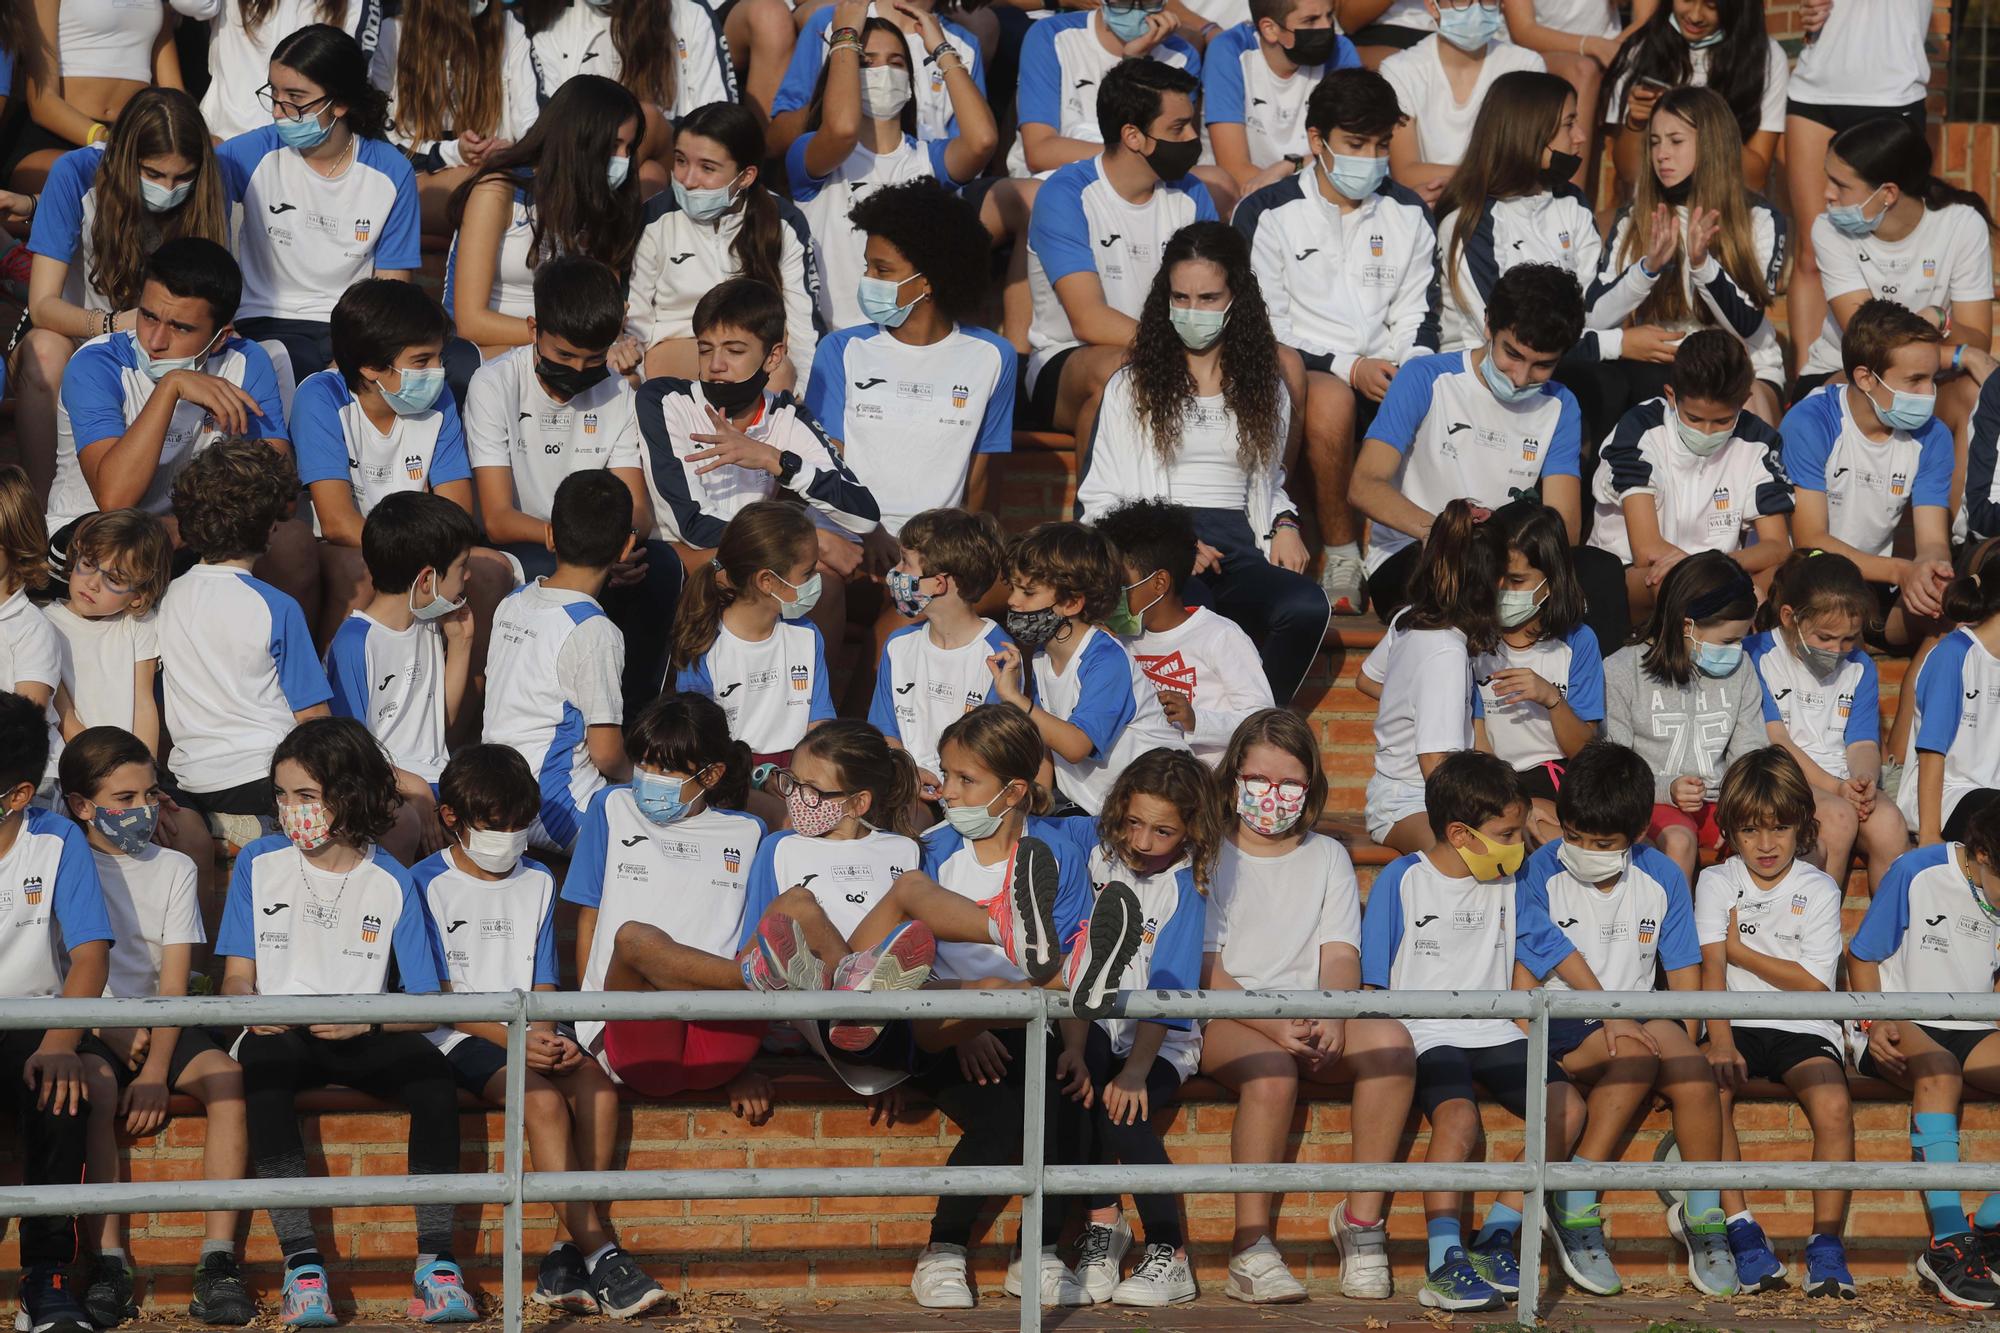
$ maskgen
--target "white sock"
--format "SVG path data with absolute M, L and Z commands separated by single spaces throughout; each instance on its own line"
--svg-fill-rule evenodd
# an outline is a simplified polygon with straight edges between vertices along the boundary
M 998 921 L 989 917 L 987 926 L 990 942 L 997 947 L 1003 943 Z
M 1754 1222 L 1754 1218 L 1750 1210 L 1746 1209 L 1731 1215 L 1727 1219 L 1728 1224 L 1733 1224 L 1740 1221 L 1747 1222 Z
M 610 1241 L 586 1257 L 586 1268 L 593 1273 L 595 1269 L 605 1256 L 617 1247 L 615 1243 Z

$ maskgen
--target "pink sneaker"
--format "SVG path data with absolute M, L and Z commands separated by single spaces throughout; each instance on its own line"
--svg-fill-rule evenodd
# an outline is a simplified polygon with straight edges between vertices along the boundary
M 797 922 L 788 915 L 774 911 L 766 914 L 758 926 L 754 939 L 737 955 L 747 989 L 764 992 L 791 990 L 820 990 L 825 986 L 825 966 L 811 951 Z
M 1054 913 L 1059 884 L 1059 865 L 1047 844 L 1034 837 L 1022 837 L 1014 846 L 1006 863 L 1001 891 L 982 904 L 996 925 L 1003 953 L 1037 984 L 1046 981 L 1062 967 Z
M 930 976 L 936 945 L 931 929 L 920 922 L 906 922 L 873 948 L 844 957 L 834 970 L 831 990 L 862 992 L 912 990 L 921 988 Z M 827 1038 L 832 1046 L 851 1053 L 864 1051 L 880 1037 L 883 1024 L 837 1020 L 830 1025 Z

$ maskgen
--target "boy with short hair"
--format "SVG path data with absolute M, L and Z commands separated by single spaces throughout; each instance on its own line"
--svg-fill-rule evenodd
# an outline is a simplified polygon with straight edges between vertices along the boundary
M 1215 161 L 1247 194 L 1293 174 L 1309 150 L 1305 125 L 1310 97 L 1325 76 L 1338 69 L 1359 68 L 1362 63 L 1351 42 L 1338 31 L 1333 0 L 1250 0 L 1248 20 L 1214 34 L 1203 53 L 1203 106 Z
M 625 662 L 624 637 L 597 600 L 614 568 L 628 558 L 634 546 L 630 492 L 619 479 L 599 469 L 570 474 L 557 488 L 544 540 L 554 556 L 554 571 L 515 591 L 496 609 L 488 656 L 484 741 L 514 747 L 539 777 L 542 807 L 530 843 L 565 854 L 573 847 L 581 816 L 595 793 L 611 782 L 624 782 L 629 771 L 620 729 L 625 715 L 620 684 Z
M 1211 766 L 1219 761 L 1238 725 L 1252 713 L 1275 706 L 1268 679 L 1258 667 L 1260 654 L 1247 634 L 1234 622 L 1204 606 L 1186 607 L 1182 591 L 1193 570 L 1198 543 L 1190 510 L 1168 500 L 1153 498 L 1129 501 L 1104 515 L 1094 526 L 1115 547 L 1123 563 L 1124 608 L 1131 621 L 1127 646 L 1150 682 L 1168 721 L 1185 737 L 1195 756 Z
M 271 754 L 298 722 L 327 715 L 331 692 L 299 603 L 251 573 L 276 525 L 287 515 L 299 489 L 292 459 L 261 440 L 233 437 L 214 442 L 186 464 L 174 481 L 172 503 L 182 542 L 198 554 L 201 562 L 172 582 L 160 606 L 157 633 L 164 680 L 165 724 L 173 745 L 168 763 L 177 789 L 203 814 L 253 819 L 268 826 L 272 812 Z
M 1118 608 L 1122 583 L 1116 553 L 1101 533 L 1075 522 L 1048 522 L 1014 539 L 1007 549 L 1008 612 L 1005 626 L 1011 639 L 989 659 L 998 699 L 1027 713 L 1050 750 L 1060 794 L 1090 815 L 1098 814 L 1117 777 L 1133 759 L 1155 748 L 1187 749 L 1187 741 L 1167 720 L 1154 688 L 1122 643 L 1101 626 Z M 1033 663 L 1033 698 L 1026 687 L 1028 661 Z
M 1361 936 L 1362 982 L 1370 990 L 1507 990 L 1513 983 L 1516 959 L 1553 955 L 1565 947 L 1546 921 L 1530 921 L 1513 911 L 1528 803 L 1513 769 L 1491 754 L 1461 750 L 1444 757 L 1425 781 L 1425 802 L 1436 843 L 1427 851 L 1407 854 L 1380 871 L 1366 903 Z M 1524 1030 L 1508 1020 L 1406 1020 L 1417 1053 L 1416 1098 L 1431 1126 L 1427 1161 L 1469 1162 L 1482 1144 L 1477 1089 L 1518 1116 L 1525 1113 L 1528 1078 L 1545 1078 L 1549 1086 L 1546 1148 L 1549 1161 L 1565 1160 L 1584 1129 L 1584 1105 L 1561 1065 L 1552 1058 L 1546 1071 L 1529 1069 Z M 1496 1201 L 1469 1254 L 1461 1237 L 1459 1192 L 1425 1194 L 1429 1252 L 1420 1304 L 1449 1311 L 1498 1309 L 1519 1284 L 1515 1243 L 1521 1222 L 1518 1208 Z
M 912 516 L 902 527 L 900 563 L 886 575 L 887 592 L 897 611 L 918 621 L 891 634 L 882 651 L 867 720 L 895 746 L 909 752 L 920 770 L 921 796 L 935 800 L 941 797 L 939 738 L 946 727 L 979 705 L 995 701 L 997 686 L 987 662 L 1011 642 L 1004 630 L 977 611 L 980 603 L 1003 572 L 1007 547 L 998 522 L 990 513 L 934 508 Z

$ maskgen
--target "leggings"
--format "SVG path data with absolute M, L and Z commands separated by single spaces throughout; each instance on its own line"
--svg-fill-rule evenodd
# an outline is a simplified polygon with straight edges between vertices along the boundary
M 1126 1060 L 1113 1054 L 1110 1037 L 1101 1024 L 1092 1023 L 1086 1041 L 1085 1060 L 1096 1095 L 1089 1117 L 1088 1161 L 1103 1164 L 1113 1161 L 1126 1165 L 1169 1165 L 1171 1160 L 1149 1117 L 1128 1125 L 1113 1124 L 1105 1105 L 1104 1088 L 1123 1068 Z M 1179 1196 L 1138 1194 L 1133 1197 L 1141 1219 L 1146 1245 L 1167 1244 L 1179 1249 L 1184 1243 Z M 1169 1062 L 1156 1056 L 1146 1079 L 1148 1110 L 1156 1115 L 1170 1103 L 1181 1087 L 1181 1075 Z M 1119 1203 L 1118 1196 L 1095 1196 L 1089 1199 L 1091 1209 L 1114 1207 Z
M 68 1114 L 36 1107 L 36 1095 L 22 1079 L 22 1068 L 40 1046 L 44 1032 L 21 1030 L 0 1033 L 0 1084 L 6 1085 L 5 1102 L 11 1119 L 22 1184 L 67 1189 L 83 1179 L 87 1109 Z M 20 1263 L 23 1269 L 68 1265 L 76 1256 L 76 1218 L 72 1215 L 42 1215 L 19 1220 Z
M 1275 704 L 1287 707 L 1302 684 L 1321 646 L 1332 614 L 1325 594 L 1311 578 L 1273 565 L 1261 550 L 1243 513 L 1216 509 L 1192 510 L 1198 537 L 1222 552 L 1221 567 L 1189 581 L 1187 601 L 1192 605 L 1206 604 L 1241 627 L 1257 646 Z
M 411 1175 L 449 1175 L 459 1170 L 460 1133 L 456 1082 L 448 1061 L 422 1033 L 373 1031 L 344 1040 L 323 1040 L 299 1026 L 271 1036 L 246 1031 L 235 1053 L 243 1072 L 251 1164 L 258 1179 L 304 1177 L 307 1165 L 294 1098 L 299 1090 L 339 1084 L 403 1105 L 409 1112 L 408 1168 Z M 454 1208 L 448 1204 L 418 1204 L 415 1208 L 418 1253 L 444 1256 L 451 1253 Z M 282 1251 L 287 1257 L 317 1248 L 307 1209 L 274 1207 L 267 1210 Z

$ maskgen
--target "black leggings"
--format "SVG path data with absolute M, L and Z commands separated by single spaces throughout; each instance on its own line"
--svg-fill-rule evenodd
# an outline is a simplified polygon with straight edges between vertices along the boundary
M 1583 419 L 1585 456 L 1595 459 L 1598 444 L 1610 434 L 1627 411 L 1639 403 L 1659 396 L 1671 377 L 1672 365 L 1621 359 L 1591 362 L 1566 360 L 1559 365 L 1554 378 L 1570 390 L 1576 399 Z M 1585 505 L 1589 505 L 1591 468 L 1585 468 Z
M 1236 623 L 1255 643 L 1276 705 L 1286 707 L 1301 686 L 1321 646 L 1332 614 L 1325 595 L 1312 578 L 1273 565 L 1261 550 L 1245 516 L 1240 512 L 1196 508 L 1192 512 L 1198 537 L 1223 553 L 1220 568 L 1189 580 L 1185 590 L 1188 605 L 1206 605 Z
M 294 1098 L 299 1090 L 338 1084 L 402 1105 L 409 1111 L 408 1168 L 411 1175 L 449 1175 L 459 1170 L 460 1133 L 455 1076 L 445 1058 L 424 1034 L 371 1032 L 344 1040 L 322 1040 L 297 1027 L 269 1036 L 246 1031 L 235 1054 L 242 1067 L 252 1169 L 260 1180 L 303 1177 L 308 1169 Z M 415 1207 L 418 1253 L 447 1255 L 451 1252 L 454 1208 L 448 1204 L 420 1204 Z M 316 1248 L 310 1216 L 305 1208 L 270 1208 L 268 1212 L 283 1253 L 290 1256 Z
M 1096 1093 L 1088 1122 L 1090 1132 L 1086 1159 L 1098 1164 L 1167 1165 L 1172 1161 L 1149 1117 L 1128 1125 L 1113 1124 L 1105 1105 L 1104 1088 L 1123 1068 L 1126 1060 L 1113 1054 L 1109 1035 L 1100 1024 L 1093 1023 L 1089 1029 L 1084 1058 Z M 1134 1200 L 1141 1219 L 1145 1244 L 1168 1244 L 1178 1249 L 1185 1243 L 1178 1195 L 1134 1194 Z M 1148 1110 L 1156 1116 L 1171 1103 L 1182 1083 L 1179 1073 L 1167 1060 L 1156 1056 L 1146 1079 Z M 1091 1209 L 1114 1207 L 1120 1202 L 1116 1195 L 1089 1198 Z
M 5 1084 L 7 1109 L 12 1122 L 22 1184 L 34 1186 L 52 1186 L 64 1190 L 80 1182 L 83 1177 L 87 1107 L 68 1114 L 36 1107 L 37 1095 L 22 1079 L 23 1066 L 37 1051 L 45 1034 L 39 1031 L 20 1030 L 0 1033 L 0 1084 Z M 42 1215 L 19 1220 L 19 1250 L 22 1269 L 66 1265 L 76 1258 L 76 1218 L 72 1215 Z

